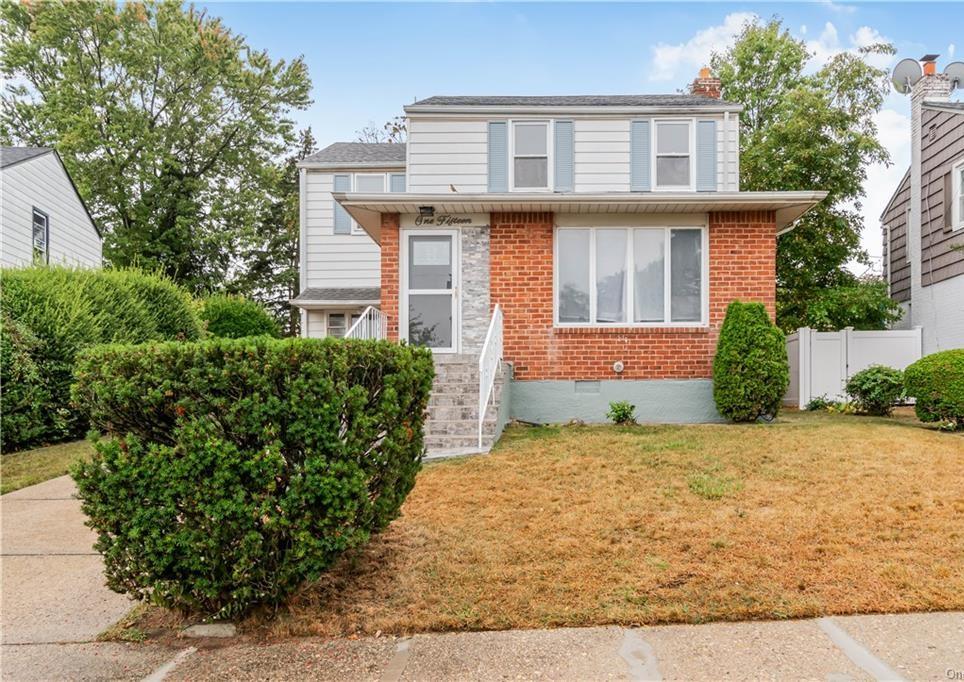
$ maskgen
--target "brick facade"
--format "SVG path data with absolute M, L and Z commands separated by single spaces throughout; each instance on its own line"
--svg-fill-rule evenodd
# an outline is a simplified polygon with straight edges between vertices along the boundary
M 545 213 L 500 213 L 491 216 L 491 301 L 502 304 L 504 312 L 504 358 L 514 363 L 514 375 L 517 380 L 576 379 L 673 379 L 710 378 L 717 335 L 728 303 L 734 299 L 762 301 L 773 317 L 775 313 L 775 257 L 776 241 L 775 214 L 771 211 L 710 213 L 709 328 L 609 328 L 567 329 L 553 328 L 553 215 Z M 621 376 L 612 371 L 612 363 L 621 359 L 626 366 Z
M 709 327 L 671 328 L 553 328 L 553 213 L 492 213 L 490 221 L 490 305 L 501 304 L 504 312 L 504 357 L 513 363 L 516 380 L 629 379 L 693 379 L 710 377 L 717 336 L 729 301 L 736 299 L 764 302 L 772 318 L 775 314 L 776 225 L 774 211 L 710 212 L 709 216 Z M 382 216 L 381 261 L 381 308 L 389 315 L 389 338 L 398 339 L 399 253 L 399 221 L 396 213 Z M 619 376 L 611 368 L 615 360 L 623 360 L 626 370 Z
M 400 223 L 399 214 L 382 214 L 381 221 L 380 253 L 381 267 L 380 292 L 380 308 L 388 316 L 388 338 L 392 340 L 399 340 L 399 294 L 400 274 L 399 265 L 400 243 Z

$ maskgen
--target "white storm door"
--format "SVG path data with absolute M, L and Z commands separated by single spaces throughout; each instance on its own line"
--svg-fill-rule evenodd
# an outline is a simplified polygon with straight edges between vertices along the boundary
M 457 230 L 402 230 L 400 329 L 402 337 L 410 344 L 428 347 L 437 352 L 458 352 L 459 338 L 459 243 Z

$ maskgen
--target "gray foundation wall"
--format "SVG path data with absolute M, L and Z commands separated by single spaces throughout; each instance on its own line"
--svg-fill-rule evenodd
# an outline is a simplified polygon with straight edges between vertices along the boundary
M 576 419 L 588 422 L 605 422 L 610 401 L 626 400 L 636 406 L 636 419 L 641 423 L 699 423 L 724 421 L 715 408 L 712 393 L 712 381 L 708 379 L 695 380 L 601 380 L 597 382 L 580 382 L 560 380 L 542 381 L 512 381 L 510 415 L 514 419 L 538 423 L 558 423 Z

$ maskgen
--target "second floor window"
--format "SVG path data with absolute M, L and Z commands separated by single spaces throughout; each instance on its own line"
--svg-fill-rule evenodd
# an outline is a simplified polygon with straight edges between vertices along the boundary
M 49 219 L 47 215 L 41 211 L 33 208 L 32 229 L 32 255 L 34 263 L 49 263 Z
M 964 228 L 964 159 L 954 166 L 952 173 L 953 200 L 952 207 L 952 225 L 953 229 L 960 229 Z
M 514 140 L 513 145 L 513 188 L 518 189 L 549 189 L 549 157 L 548 132 L 549 126 L 547 122 L 516 122 L 513 127 Z
M 664 189 L 691 189 L 691 123 L 686 121 L 657 121 L 655 128 L 655 169 L 656 187 Z

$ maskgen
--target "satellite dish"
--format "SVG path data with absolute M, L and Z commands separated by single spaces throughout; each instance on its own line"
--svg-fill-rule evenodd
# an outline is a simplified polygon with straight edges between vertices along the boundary
M 922 78 L 923 74 L 921 67 L 917 60 L 908 58 L 900 61 L 894 69 L 892 77 L 892 82 L 896 90 L 903 94 L 909 93 L 913 85 Z
M 964 89 L 964 62 L 959 61 L 950 63 L 945 67 L 944 72 L 952 82 L 952 87 L 960 89 Z

